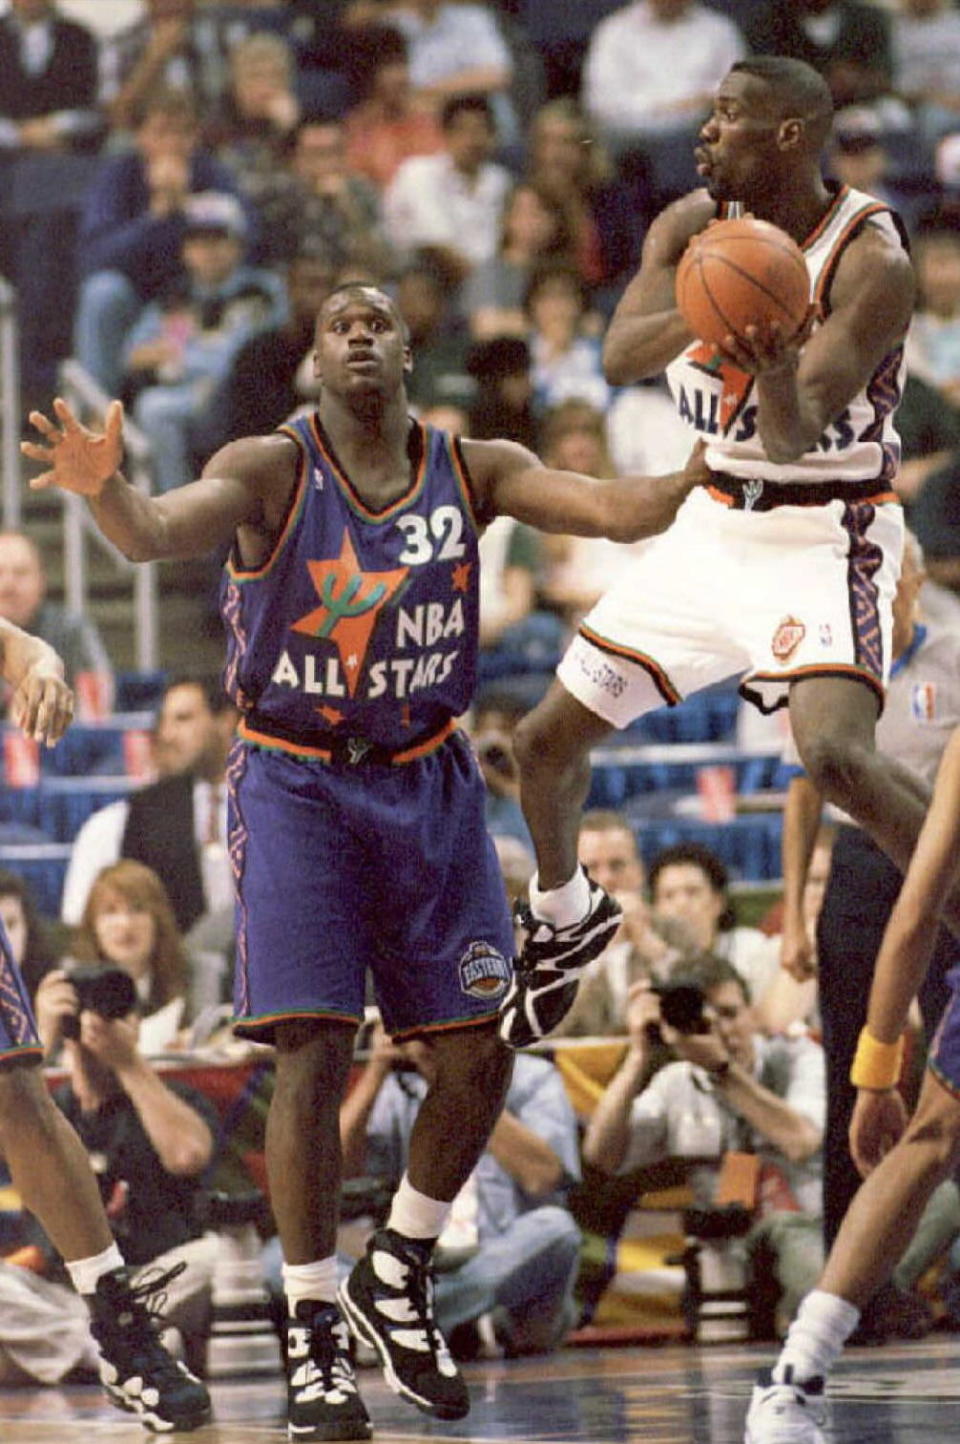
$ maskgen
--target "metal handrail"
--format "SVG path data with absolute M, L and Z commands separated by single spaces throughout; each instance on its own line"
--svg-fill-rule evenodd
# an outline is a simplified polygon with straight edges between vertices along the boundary
M 2 469 L 2 508 L 4 528 L 19 530 L 22 504 L 22 486 L 19 450 L 20 428 L 20 388 L 17 296 L 12 286 L 0 275 L 0 465 Z
M 63 491 L 64 523 L 64 583 L 66 604 L 69 610 L 81 612 L 86 609 L 88 597 L 86 558 L 86 543 L 92 540 L 112 559 L 119 571 L 132 579 L 136 666 L 140 671 L 155 671 L 158 665 L 158 580 L 156 563 L 132 563 L 100 531 L 81 497 Z M 60 383 L 63 396 L 77 412 L 103 416 L 111 398 L 78 361 L 68 358 L 60 367 Z M 152 490 L 151 450 L 146 436 L 127 419 L 124 425 L 125 473 L 131 485 L 148 496 Z

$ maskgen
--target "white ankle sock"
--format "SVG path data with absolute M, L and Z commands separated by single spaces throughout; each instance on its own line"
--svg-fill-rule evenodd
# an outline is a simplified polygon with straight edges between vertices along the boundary
M 800 1382 L 809 1378 L 827 1375 L 839 1357 L 846 1341 L 855 1328 L 861 1311 L 839 1296 L 816 1289 L 806 1295 L 790 1328 L 779 1358 L 772 1372 L 774 1380 L 783 1382 L 786 1367 L 792 1366 L 794 1379 Z
M 336 1298 L 337 1280 L 337 1261 L 334 1255 L 303 1265 L 290 1265 L 283 1261 L 281 1270 L 285 1294 L 291 1316 L 295 1314 L 297 1302 L 307 1299 L 322 1303 L 334 1302 Z
M 450 1212 L 451 1203 L 433 1199 L 423 1194 L 413 1187 L 405 1173 L 394 1196 L 386 1226 L 405 1237 L 415 1239 L 435 1239 L 442 1231 Z
M 570 927 L 583 920 L 587 915 L 590 905 L 590 895 L 587 877 L 579 866 L 572 877 L 559 887 L 545 890 L 541 890 L 538 884 L 538 873 L 532 878 L 529 887 L 530 906 L 535 916 L 559 929 Z
M 124 1266 L 124 1259 L 117 1244 L 113 1243 L 98 1255 L 76 1260 L 66 1261 L 66 1266 L 75 1290 L 82 1295 L 93 1295 L 100 1278 Z

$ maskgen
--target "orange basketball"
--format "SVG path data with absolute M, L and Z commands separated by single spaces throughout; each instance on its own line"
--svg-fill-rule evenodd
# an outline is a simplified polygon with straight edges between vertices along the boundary
M 727 334 L 742 338 L 748 325 L 762 326 L 779 321 L 786 337 L 794 334 L 803 323 L 810 301 L 810 277 L 801 249 L 789 235 L 771 223 L 750 216 L 718 221 L 693 237 L 677 266 L 676 297 L 680 312 L 695 335 L 706 342 L 721 343 Z

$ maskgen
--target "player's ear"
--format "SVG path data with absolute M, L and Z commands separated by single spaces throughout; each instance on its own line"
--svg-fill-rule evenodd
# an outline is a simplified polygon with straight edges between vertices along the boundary
M 777 134 L 778 143 L 781 149 L 795 149 L 802 143 L 806 128 L 803 119 L 796 117 L 781 120 Z

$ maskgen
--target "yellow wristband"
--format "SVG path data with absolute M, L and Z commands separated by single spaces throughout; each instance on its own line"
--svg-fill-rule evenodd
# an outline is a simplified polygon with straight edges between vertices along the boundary
M 873 1090 L 886 1090 L 895 1086 L 900 1076 L 904 1047 L 903 1035 L 893 1044 L 884 1043 L 874 1038 L 865 1026 L 860 1032 L 857 1049 L 850 1073 L 850 1080 L 855 1087 Z

